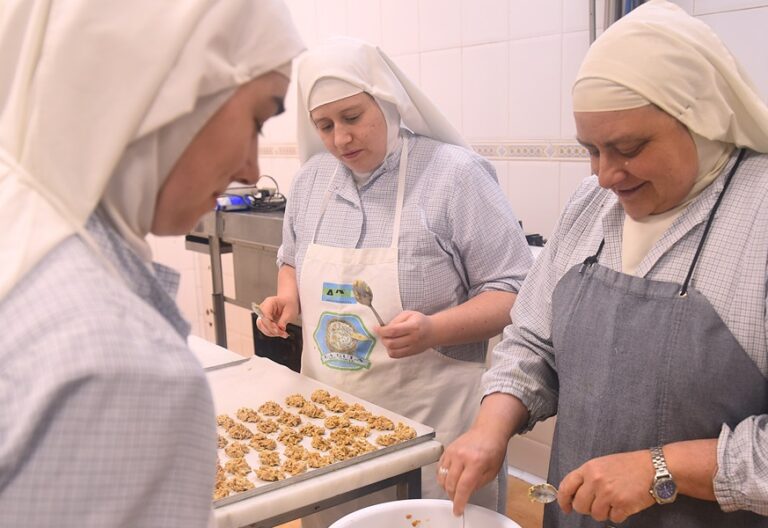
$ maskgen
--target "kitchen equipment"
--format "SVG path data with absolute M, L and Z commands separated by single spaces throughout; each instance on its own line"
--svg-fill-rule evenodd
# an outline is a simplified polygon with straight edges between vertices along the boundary
M 495 528 L 521 528 L 518 524 L 505 516 L 494 511 L 472 504 L 468 504 L 462 517 L 455 517 L 452 512 L 452 502 L 448 500 L 428 499 L 416 499 L 388 502 L 375 505 L 354 512 L 336 521 L 330 528 L 358 528 L 362 526 L 366 528 L 411 528 L 415 526 L 422 528 Z
M 384 326 L 385 324 L 375 309 L 372 305 L 373 294 L 371 289 L 365 281 L 359 280 L 355 280 L 353 284 L 353 295 L 356 301 L 360 304 L 368 306 L 373 312 L 380 326 Z
M 552 485 L 548 483 L 540 483 L 531 486 L 528 490 L 528 496 L 531 501 L 545 504 L 553 502 L 557 499 L 557 494 L 558 490 Z

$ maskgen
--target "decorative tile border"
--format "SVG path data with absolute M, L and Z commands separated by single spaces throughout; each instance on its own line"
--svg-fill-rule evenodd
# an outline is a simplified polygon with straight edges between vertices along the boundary
M 260 145 L 258 150 L 259 156 L 268 157 L 298 157 L 298 149 L 297 144 L 276 144 L 272 145 Z
M 550 142 L 542 141 L 535 142 L 527 141 L 504 141 L 502 142 L 494 142 L 470 143 L 471 147 L 480 155 L 492 160 L 511 161 L 525 160 L 530 161 L 581 161 L 589 158 L 587 151 L 582 146 L 575 142 L 554 141 Z M 298 157 L 298 149 L 296 144 L 276 144 L 272 145 L 260 145 L 259 150 L 259 155 L 265 157 Z

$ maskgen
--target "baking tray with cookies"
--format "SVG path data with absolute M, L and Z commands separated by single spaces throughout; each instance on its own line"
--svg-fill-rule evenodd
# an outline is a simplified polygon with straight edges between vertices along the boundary
M 219 507 L 365 461 L 434 438 L 435 434 L 433 429 L 344 392 L 330 387 L 263 358 L 254 357 L 246 362 L 207 373 L 217 414 L 218 448 L 218 462 L 216 484 L 213 492 L 214 506 Z

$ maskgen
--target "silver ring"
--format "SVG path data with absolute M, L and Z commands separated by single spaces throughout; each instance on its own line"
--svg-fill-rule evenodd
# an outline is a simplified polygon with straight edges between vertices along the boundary
M 448 469 L 444 467 L 440 467 L 438 470 L 438 475 L 443 476 L 447 476 L 447 475 L 449 471 Z

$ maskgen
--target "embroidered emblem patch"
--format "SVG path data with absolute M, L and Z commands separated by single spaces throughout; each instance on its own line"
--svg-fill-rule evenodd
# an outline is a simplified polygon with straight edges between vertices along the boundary
M 341 284 L 324 282 L 321 300 L 327 302 L 331 302 L 345 304 L 355 304 L 356 302 L 353 293 L 352 284 Z
M 357 315 L 328 312 L 323 312 L 319 319 L 318 324 L 313 336 L 321 355 L 321 362 L 328 367 L 341 370 L 355 370 L 368 369 L 372 366 L 369 358 L 376 342 L 375 337 L 370 333 Z

